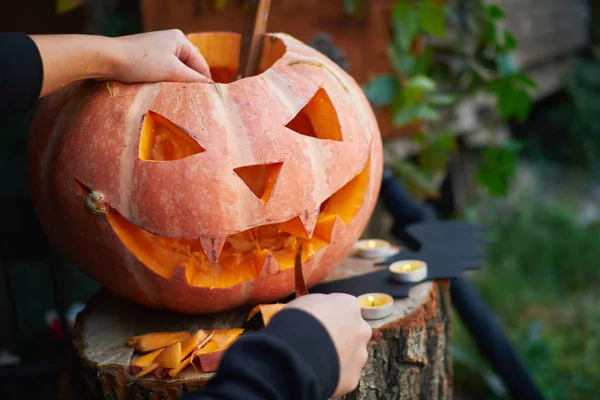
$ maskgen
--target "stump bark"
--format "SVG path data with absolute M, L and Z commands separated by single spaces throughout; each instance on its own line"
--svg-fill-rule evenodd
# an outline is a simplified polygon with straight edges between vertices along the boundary
M 205 329 L 228 329 L 242 326 L 248 314 L 249 309 L 240 309 L 220 314 L 196 316 L 146 308 L 106 292 L 101 292 L 92 299 L 78 317 L 74 331 L 74 343 L 78 356 L 77 389 L 85 399 L 176 399 L 189 392 L 201 389 L 215 375 L 196 372 L 192 367 L 185 368 L 175 379 L 159 380 L 150 375 L 136 380 L 128 368 L 135 351 L 124 344 L 127 337 L 148 332 Z M 450 306 L 449 283 L 445 281 L 424 282 L 414 287 L 408 298 L 395 300 L 393 315 L 387 318 L 369 322 L 374 329 L 372 339 L 368 346 L 369 358 L 362 372 L 359 384 L 355 391 L 339 398 L 345 400 L 446 399 L 452 398 L 452 379 L 450 333 Z M 373 262 L 349 257 L 327 279 L 333 280 L 364 273 L 373 269 Z

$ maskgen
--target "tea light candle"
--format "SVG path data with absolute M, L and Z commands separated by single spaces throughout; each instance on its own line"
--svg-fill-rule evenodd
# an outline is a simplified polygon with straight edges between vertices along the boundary
M 419 282 L 425 279 L 428 273 L 427 269 L 427 265 L 425 262 L 418 260 L 403 260 L 392 263 L 389 267 L 389 269 L 393 280 L 404 283 L 408 282 L 412 283 Z
M 362 317 L 366 320 L 370 320 L 381 319 L 387 317 L 393 313 L 393 298 L 387 294 L 381 293 L 368 293 L 358 297 L 359 305 L 360 303 Z
M 356 251 L 359 256 L 365 258 L 373 259 L 385 256 L 389 254 L 391 248 L 390 243 L 384 240 L 380 239 L 367 239 L 358 241 L 355 246 Z

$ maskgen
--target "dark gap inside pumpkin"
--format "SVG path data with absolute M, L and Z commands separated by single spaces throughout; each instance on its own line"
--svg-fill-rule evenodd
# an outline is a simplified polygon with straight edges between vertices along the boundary
M 196 46 L 208 63 L 211 73 L 213 81 L 217 83 L 228 83 L 232 82 L 238 69 L 241 39 L 239 34 L 223 32 L 212 32 L 187 35 L 188 39 Z M 264 38 L 260 57 L 256 74 L 260 74 L 268 69 L 286 53 L 286 45 L 279 39 L 271 35 L 267 34 Z
M 79 191 L 82 196 L 87 198 L 90 195 L 91 191 L 89 188 L 77 179 L 75 179 L 75 183 Z
M 268 201 L 271 195 L 280 172 L 283 162 L 277 162 L 277 163 L 254 165 L 235 168 L 234 171 L 244 182 L 256 197 L 266 204 Z
M 182 159 L 197 154 L 204 152 L 204 149 L 190 136 L 178 126 L 163 116 L 149 110 L 144 117 L 141 130 L 139 148 L 139 157 L 141 160 L 158 161 L 170 161 Z
M 326 200 L 320 210 L 313 234 L 309 239 L 299 217 L 294 217 L 288 221 L 260 226 L 228 236 L 216 264 L 212 264 L 207 257 L 199 239 L 180 239 L 163 237 L 152 233 L 130 222 L 115 210 L 109 207 L 107 220 L 126 248 L 130 251 L 146 266 L 166 279 L 171 279 L 175 268 L 185 266 L 185 275 L 190 285 L 202 287 L 227 288 L 256 278 L 273 258 L 281 271 L 293 268 L 295 255 L 299 245 L 303 243 L 302 258 L 306 261 L 330 244 L 332 231 L 338 218 L 346 227 L 350 224 L 362 206 L 369 183 L 370 159 L 367 164 L 360 173 Z
M 213 81 L 217 83 L 228 83 L 232 82 L 236 73 L 236 70 L 224 67 L 210 67 L 211 76 Z
M 319 88 L 315 94 L 296 116 L 286 125 L 287 128 L 302 135 L 322 139 L 341 141 L 343 140 L 340 123 L 334 106 L 324 88 Z

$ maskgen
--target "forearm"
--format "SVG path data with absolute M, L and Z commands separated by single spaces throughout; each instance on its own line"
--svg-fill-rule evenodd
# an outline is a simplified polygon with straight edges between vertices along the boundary
M 88 79 L 108 79 L 126 83 L 173 81 L 178 82 L 211 82 L 209 66 L 196 47 L 178 30 L 168 30 L 118 37 L 108 37 L 93 35 L 27 35 L 23 33 L 0 33 L 0 114 L 24 111 L 34 105 L 37 100 L 73 82 Z
M 104 79 L 112 75 L 117 68 L 123 53 L 122 44 L 115 38 L 91 35 L 29 35 L 35 43 L 41 55 L 43 67 L 43 83 L 40 95 L 42 97 L 58 89 L 75 81 L 86 79 Z

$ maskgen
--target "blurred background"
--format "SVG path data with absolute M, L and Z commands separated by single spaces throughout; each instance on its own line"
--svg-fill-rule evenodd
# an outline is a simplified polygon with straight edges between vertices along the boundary
M 393 180 L 401 184 L 413 199 L 431 208 L 440 219 L 465 219 L 485 224 L 493 241 L 483 270 L 468 275 L 504 328 L 511 341 L 546 399 L 590 399 L 600 393 L 600 293 L 597 289 L 600 273 L 600 2 L 591 0 L 413 0 L 274 0 L 267 31 L 284 31 L 312 45 L 348 71 L 362 86 L 377 114 L 384 141 L 386 166 Z M 0 232 L 0 398 L 68 398 L 70 348 L 65 330 L 98 285 L 69 265 L 48 246 L 38 226 L 29 201 L 25 152 L 31 112 L 0 120 L 0 201 L 4 212 Z M 219 30 L 242 32 L 244 0 L 3 0 L 0 4 L 0 32 L 19 31 L 30 33 L 89 33 L 115 36 L 177 27 L 185 32 Z M 509 397 L 498 376 L 479 353 L 458 317 L 453 320 L 454 389 L 456 399 L 503 399 Z M 364 236 L 393 238 L 394 215 L 380 203 Z M 67 317 L 62 325 L 59 315 Z

